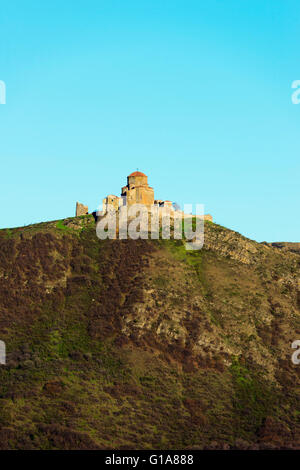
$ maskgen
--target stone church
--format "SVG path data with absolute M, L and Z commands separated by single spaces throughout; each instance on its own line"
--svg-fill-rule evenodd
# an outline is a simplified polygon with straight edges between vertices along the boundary
M 157 205 L 160 207 L 168 207 L 172 211 L 172 202 L 170 201 L 154 200 L 154 189 L 148 185 L 148 177 L 143 173 L 139 171 L 136 171 L 127 176 L 127 185 L 121 188 L 121 196 L 109 195 L 103 199 L 103 211 L 106 212 L 108 205 L 112 205 L 116 210 L 121 206 L 125 205 L 129 206 L 135 204 L 144 204 L 149 210 L 153 204 Z
M 109 206 L 113 206 L 115 210 L 118 210 L 120 206 L 129 206 L 135 204 L 143 204 L 150 209 L 152 205 L 156 205 L 162 208 L 166 208 L 171 212 L 175 210 L 171 201 L 166 200 L 166 201 L 154 199 L 154 189 L 148 185 L 148 176 L 139 171 L 135 171 L 128 176 L 127 177 L 127 185 L 121 188 L 121 196 L 109 195 L 104 198 L 102 202 L 102 213 L 105 214 Z M 77 202 L 76 205 L 76 216 L 88 214 L 88 207 Z M 212 221 L 212 217 L 209 215 L 205 215 L 204 218 Z

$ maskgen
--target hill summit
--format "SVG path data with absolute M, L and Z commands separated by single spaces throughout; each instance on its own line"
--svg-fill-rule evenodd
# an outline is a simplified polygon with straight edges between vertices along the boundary
M 0 449 L 245 449 L 300 448 L 299 401 L 299 365 L 293 365 L 291 343 L 300 337 L 300 259 L 297 247 L 261 244 L 206 220 L 204 248 L 198 251 L 185 251 L 184 240 L 98 240 L 93 216 L 84 216 L 0 231 L 0 339 L 6 343 L 8 364 L 0 366 Z

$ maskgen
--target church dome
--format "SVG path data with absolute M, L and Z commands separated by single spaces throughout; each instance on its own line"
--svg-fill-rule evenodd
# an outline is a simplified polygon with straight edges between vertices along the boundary
M 138 171 L 136 171 L 132 173 L 128 176 L 131 177 L 145 177 L 147 176 L 143 173 Z

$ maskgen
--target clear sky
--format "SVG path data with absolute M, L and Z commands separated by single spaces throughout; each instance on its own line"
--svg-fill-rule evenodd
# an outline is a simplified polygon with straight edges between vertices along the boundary
M 216 222 L 259 241 L 300 241 L 299 194 L 300 150 L 300 105 L 293 105 L 291 83 L 300 78 L 300 5 L 298 0 L 93 0 L 11 0 L 0 4 L 0 80 L 5 81 L 7 89 L 6 105 L 0 105 L 1 208 L 0 227 L 20 226 L 74 215 L 76 201 L 88 204 L 90 210 L 95 209 L 107 194 L 119 194 L 128 174 L 137 168 L 146 173 L 157 198 L 184 203 L 204 203 L 206 212 L 212 214 Z

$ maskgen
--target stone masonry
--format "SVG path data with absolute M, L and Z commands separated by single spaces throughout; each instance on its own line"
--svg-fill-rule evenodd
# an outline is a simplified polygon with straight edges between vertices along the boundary
M 88 206 L 85 206 L 85 205 L 78 202 L 76 202 L 76 216 L 80 216 L 88 214 Z

